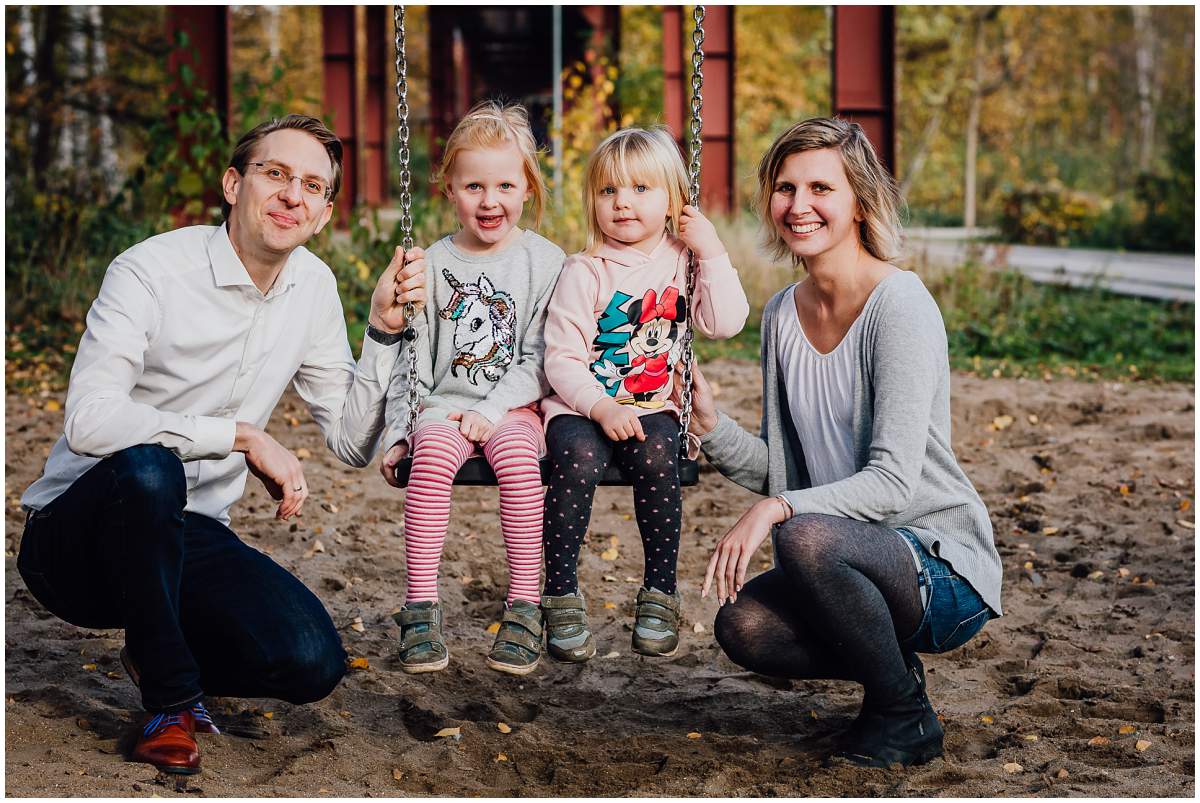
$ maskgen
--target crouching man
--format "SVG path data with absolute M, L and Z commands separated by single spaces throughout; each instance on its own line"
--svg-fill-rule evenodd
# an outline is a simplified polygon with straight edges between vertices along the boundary
M 300 512 L 310 492 L 300 461 L 263 430 L 289 382 L 306 403 L 337 458 L 359 468 L 371 462 L 383 423 L 385 395 L 399 353 L 405 302 L 424 302 L 424 263 L 420 250 L 397 254 L 375 286 L 362 356 L 354 363 L 333 273 L 303 246 L 329 222 L 342 175 L 341 141 L 316 118 L 292 115 L 260 125 L 240 138 L 222 180 L 224 225 L 184 227 L 141 242 L 112 261 L 88 316 L 69 384 L 63 437 L 54 446 L 43 473 L 21 499 L 28 513 L 18 559 L 19 572 L 34 597 L 53 614 L 79 627 L 125 629 L 122 661 L 140 690 L 147 717 L 131 758 L 175 774 L 200 771 L 195 732 L 217 732 L 203 704 L 204 695 L 277 698 L 298 704 L 320 700 L 333 690 L 345 672 L 342 642 L 321 602 L 297 578 L 231 532 L 229 512 L 252 472 L 279 503 L 276 516 L 284 521 Z

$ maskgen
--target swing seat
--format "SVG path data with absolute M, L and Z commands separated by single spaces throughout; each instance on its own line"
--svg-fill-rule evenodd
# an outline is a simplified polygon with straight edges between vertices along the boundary
M 494 472 L 486 459 L 479 455 L 468 459 L 455 476 L 454 485 L 473 486 L 496 486 L 497 482 Z M 696 460 L 680 459 L 679 464 L 680 486 L 691 487 L 697 485 L 699 478 L 699 465 Z M 599 485 L 604 486 L 628 486 L 632 483 L 615 464 L 610 463 Z M 396 465 L 395 474 L 400 487 L 407 487 L 412 465 L 412 457 L 406 457 Z M 540 461 L 542 485 L 548 484 L 550 465 L 549 459 L 543 457 Z

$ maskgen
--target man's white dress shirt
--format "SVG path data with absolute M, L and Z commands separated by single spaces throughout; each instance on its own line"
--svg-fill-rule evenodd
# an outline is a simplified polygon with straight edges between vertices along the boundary
M 366 337 L 359 362 L 354 363 L 334 275 L 326 265 L 303 246 L 294 250 L 269 292 L 264 295 L 254 284 L 232 246 L 225 226 L 192 226 L 159 235 L 134 246 L 113 260 L 90 311 L 68 385 L 63 437 L 54 445 L 42 476 L 26 491 L 21 504 L 37 511 L 51 502 L 102 458 L 137 444 L 162 444 L 183 459 L 188 495 L 187 510 L 229 523 L 229 507 L 243 495 L 247 472 L 244 454 L 232 451 L 237 420 L 264 428 L 289 381 L 307 404 L 336 457 L 359 468 L 372 460 L 382 430 L 385 395 L 401 345 L 383 346 Z

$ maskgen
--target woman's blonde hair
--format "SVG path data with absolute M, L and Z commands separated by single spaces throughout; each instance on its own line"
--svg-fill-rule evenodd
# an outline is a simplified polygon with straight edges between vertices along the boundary
M 510 143 L 516 145 L 522 156 L 524 173 L 532 196 L 535 229 L 540 224 L 547 193 L 547 189 L 538 162 L 539 151 L 530 124 L 527 110 L 520 104 L 502 105 L 495 101 L 484 101 L 474 106 L 457 124 L 447 140 L 436 181 L 445 189 L 447 176 L 452 172 L 456 158 L 463 150 L 495 147 Z
M 801 260 L 793 255 L 771 219 L 770 205 L 776 179 L 785 159 L 794 153 L 827 148 L 835 150 L 841 155 L 843 166 L 863 220 L 859 225 L 859 239 L 866 250 L 877 259 L 893 263 L 901 254 L 900 193 L 896 182 L 881 164 L 872 145 L 860 125 L 839 118 L 811 118 L 793 126 L 778 137 L 761 159 L 758 169 L 758 187 L 756 205 L 765 227 L 764 243 L 776 259 L 790 254 L 795 265 Z
M 604 186 L 628 186 L 636 183 L 665 189 L 668 195 L 667 230 L 675 235 L 679 217 L 688 197 L 688 175 L 678 146 L 666 126 L 656 126 L 649 128 L 626 128 L 611 134 L 600 143 L 590 156 L 587 165 L 583 194 L 588 231 L 586 251 L 592 252 L 605 241 L 597 216 L 597 195 Z

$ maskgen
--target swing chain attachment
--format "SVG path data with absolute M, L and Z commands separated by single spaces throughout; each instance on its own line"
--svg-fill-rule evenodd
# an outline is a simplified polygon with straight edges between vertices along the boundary
M 689 204 L 699 209 L 702 138 L 702 94 L 703 78 L 702 67 L 704 59 L 703 44 L 706 35 L 703 26 L 705 11 L 704 5 L 695 5 L 693 12 L 694 28 L 692 36 L 693 45 L 691 87 L 692 85 L 689 160 Z M 680 442 L 682 457 L 695 460 L 699 451 L 699 438 L 689 431 L 692 411 L 693 363 L 694 358 L 692 345 L 694 331 L 690 316 L 685 330 L 681 358 L 683 365 L 680 420 Z M 698 268 L 696 255 L 689 249 L 688 260 L 686 297 L 690 305 L 695 291 L 695 279 Z
M 405 16 L 405 5 L 394 5 L 393 9 L 398 130 L 398 152 L 400 171 L 400 197 L 402 246 L 406 255 L 415 246 L 412 234 L 413 223 L 411 212 L 412 205 L 410 159 L 410 138 L 406 46 Z M 417 362 L 416 333 L 413 327 L 416 316 L 416 308 L 412 302 L 405 302 L 403 309 L 405 323 L 404 336 L 407 361 L 406 388 L 407 416 L 406 427 L 407 439 L 411 446 L 419 405 L 419 386 Z

